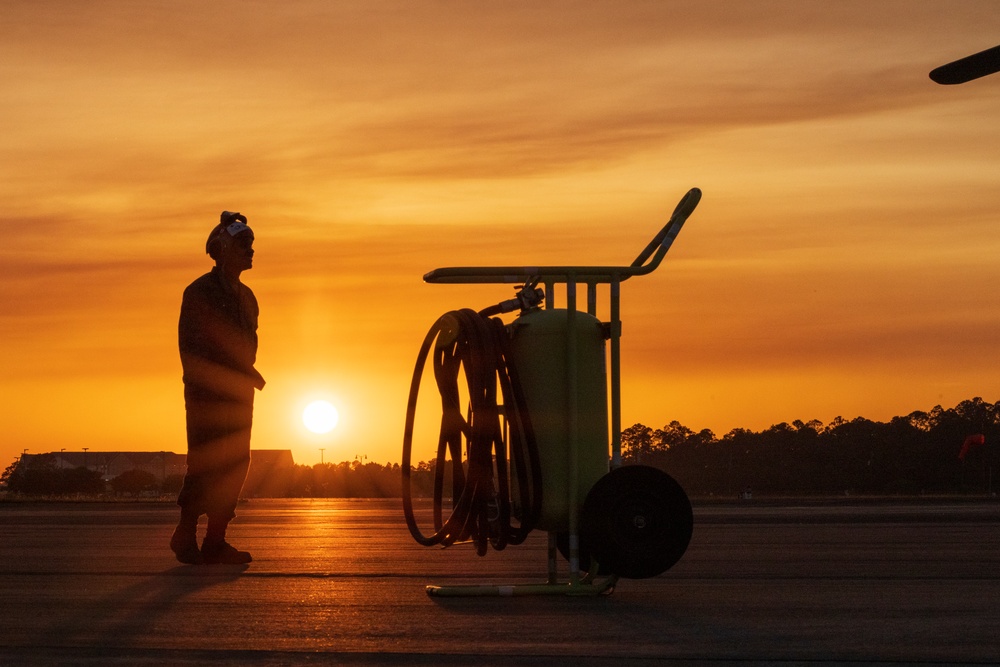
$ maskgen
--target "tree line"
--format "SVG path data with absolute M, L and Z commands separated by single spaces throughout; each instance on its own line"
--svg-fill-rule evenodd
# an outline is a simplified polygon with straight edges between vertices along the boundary
M 851 420 L 840 417 L 825 425 L 818 421 L 781 423 L 759 432 L 737 428 L 718 439 L 709 429 L 695 432 L 675 420 L 656 430 L 638 423 L 622 432 L 623 461 L 656 466 L 672 475 L 690 495 L 736 495 L 747 489 L 766 495 L 896 495 L 993 493 L 997 483 L 992 479 L 1000 464 L 1000 403 L 988 403 L 977 397 L 946 410 L 938 405 L 929 412 L 917 411 L 881 423 L 861 417 Z
M 719 438 L 710 430 L 694 431 L 674 420 L 657 430 L 638 423 L 621 432 L 623 463 L 652 465 L 669 473 L 692 496 L 736 496 L 750 489 L 754 495 L 867 495 L 990 494 L 995 490 L 994 471 L 1000 471 L 1000 403 L 988 403 L 977 397 L 946 410 L 938 405 L 929 412 L 917 411 L 881 423 L 860 417 L 849 421 L 839 416 L 827 425 L 817 420 L 782 422 L 759 432 L 738 428 Z M 161 480 L 142 470 L 130 470 L 107 482 L 97 472 L 86 468 L 57 468 L 54 457 L 38 455 L 10 465 L 0 477 L 8 492 L 25 496 L 176 496 L 182 480 L 177 474 Z M 334 498 L 401 497 L 401 465 L 357 461 L 294 466 L 270 472 L 265 484 L 244 489 L 247 496 Z M 416 497 L 432 495 L 436 464 L 423 461 L 411 469 L 411 492 Z
M 20 459 L 11 464 L 0 476 L 0 481 L 8 493 L 28 497 L 68 498 L 85 497 L 134 498 L 151 498 L 177 495 L 184 480 L 181 475 L 168 475 L 162 480 L 145 470 L 128 470 L 106 482 L 100 472 L 83 467 L 59 467 L 54 456 L 48 453 Z M 264 479 L 255 479 L 252 469 L 243 493 L 249 497 L 342 498 L 401 497 L 401 469 L 399 464 L 382 464 L 355 461 L 317 464 L 313 466 L 299 465 L 270 471 Z M 414 496 L 430 496 L 433 488 L 434 470 L 432 464 L 423 462 L 411 469 L 411 489 Z
M 9 493 L 41 497 L 70 497 L 108 495 L 121 496 L 140 496 L 179 492 L 182 477 L 176 474 L 159 481 L 153 474 L 143 470 L 128 470 L 108 481 L 104 480 L 100 472 L 86 467 L 59 467 L 53 454 L 45 454 L 19 459 L 6 468 L 0 477 L 0 481 Z

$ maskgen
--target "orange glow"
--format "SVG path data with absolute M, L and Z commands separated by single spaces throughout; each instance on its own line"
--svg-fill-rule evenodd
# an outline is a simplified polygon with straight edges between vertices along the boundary
M 255 406 L 254 448 L 291 448 L 298 464 L 348 460 L 399 461 L 409 375 L 423 334 L 441 312 L 509 299 L 511 288 L 425 285 L 420 277 L 433 267 L 461 265 L 630 263 L 688 188 L 701 187 L 705 197 L 659 271 L 623 285 L 623 419 L 656 427 L 675 419 L 694 429 L 764 428 L 776 422 L 862 415 L 876 420 L 973 397 L 1000 400 L 1000 377 L 991 371 L 1000 340 L 999 271 L 1000 75 L 947 89 L 929 82 L 931 68 L 1000 42 L 995 3 L 897 2 L 426 4 L 297 2 L 255 6 L 251 13 L 237 3 L 115 4 L 96 12 L 81 3 L 14 3 L 0 22 L 0 220 L 1 462 L 28 452 L 89 449 L 186 450 L 176 328 L 182 288 L 210 267 L 203 241 L 223 208 L 246 213 L 257 235 L 255 267 L 243 276 L 261 302 L 259 368 L 268 381 Z M 326 435 L 307 432 L 300 420 L 306 399 L 326 397 L 341 410 L 341 423 Z

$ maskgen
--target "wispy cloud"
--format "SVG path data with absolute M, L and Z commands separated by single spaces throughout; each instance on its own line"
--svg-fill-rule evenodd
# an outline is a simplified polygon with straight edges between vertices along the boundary
M 753 393 L 754 374 L 769 384 L 819 368 L 829 384 L 815 404 L 820 411 L 853 397 L 851 382 L 868 366 L 874 376 L 909 360 L 930 373 L 918 396 L 913 380 L 866 398 L 875 418 L 922 396 L 935 401 L 952 368 L 977 366 L 991 344 L 994 241 L 997 85 L 993 80 L 947 91 L 926 79 L 930 68 L 998 42 L 1000 16 L 992 2 L 779 2 L 329 3 L 304 0 L 284 3 L 6 3 L 0 13 L 0 225 L 0 320 L 7 388 L 58 384 L 69 397 L 85 377 L 126 401 L 127 376 L 165 398 L 178 383 L 174 331 L 181 289 L 210 263 L 201 250 L 205 235 L 222 209 L 240 208 L 258 228 L 258 265 L 248 277 L 262 301 L 262 358 L 273 380 L 261 405 L 261 438 L 281 439 L 281 412 L 315 375 L 356 384 L 358 396 L 386 397 L 404 392 L 415 346 L 438 311 L 507 297 L 510 289 L 426 286 L 419 276 L 437 265 L 630 261 L 688 186 L 701 185 L 707 196 L 663 269 L 626 289 L 626 382 L 646 413 L 671 409 L 630 388 L 664 386 L 685 376 L 689 393 L 672 416 L 725 422 L 751 413 L 715 402 L 708 396 L 730 377 L 734 404 L 743 401 L 760 421 L 814 417 L 782 412 L 806 404 L 799 390 L 766 403 Z M 100 439 L 107 404 L 79 396 L 79 432 L 47 432 L 51 438 Z M 36 396 L 19 389 L 9 404 L 20 434 L 38 427 Z M 1000 386 L 964 372 L 959 391 L 986 394 Z M 382 416 L 378 439 L 394 443 L 400 419 Z M 183 448 L 162 438 L 148 447 Z

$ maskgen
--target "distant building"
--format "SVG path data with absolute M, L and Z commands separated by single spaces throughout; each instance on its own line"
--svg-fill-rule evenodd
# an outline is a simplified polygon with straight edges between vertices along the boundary
M 99 472 L 104 480 L 108 481 L 129 470 L 141 470 L 151 473 L 160 482 L 171 475 L 183 475 L 186 469 L 186 455 L 163 451 L 157 452 L 74 451 L 62 451 L 49 453 L 54 457 L 57 469 L 83 467 Z

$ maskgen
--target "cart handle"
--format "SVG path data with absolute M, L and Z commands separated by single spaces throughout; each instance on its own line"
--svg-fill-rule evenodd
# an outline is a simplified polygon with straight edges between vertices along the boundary
M 700 201 L 702 194 L 700 188 L 692 188 L 684 196 L 677 205 L 667 223 L 632 263 L 631 267 L 641 267 L 652 254 L 659 248 L 666 254 L 684 223 L 697 206 Z
M 554 266 L 454 267 L 434 269 L 424 275 L 424 281 L 431 283 L 521 283 L 531 280 L 540 280 L 544 282 L 577 282 L 608 283 L 620 281 L 636 275 L 645 275 L 656 269 L 671 246 L 684 223 L 698 204 L 702 194 L 699 188 L 691 188 L 676 206 L 670 219 L 630 266 Z

